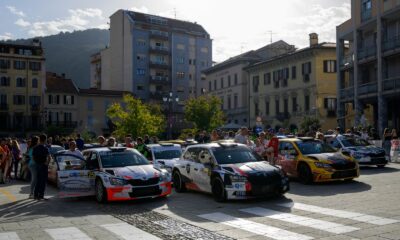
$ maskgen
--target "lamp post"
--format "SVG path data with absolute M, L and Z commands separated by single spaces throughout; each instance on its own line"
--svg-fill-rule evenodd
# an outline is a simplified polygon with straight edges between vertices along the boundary
M 173 93 L 170 91 L 168 95 L 163 97 L 163 102 L 167 104 L 168 104 L 168 133 L 167 138 L 170 139 L 172 138 L 172 127 L 173 121 L 172 117 L 173 105 L 174 102 L 179 102 L 179 97 L 177 96 L 173 97 Z

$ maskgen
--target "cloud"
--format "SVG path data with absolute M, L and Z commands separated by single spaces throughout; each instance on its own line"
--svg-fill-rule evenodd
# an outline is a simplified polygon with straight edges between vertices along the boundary
M 149 13 L 149 9 L 147 7 L 143 6 L 139 7 L 133 7 L 129 9 L 129 10 L 137 12 L 145 13 L 147 14 Z
M 23 17 L 25 17 L 25 15 L 23 11 L 21 11 L 17 10 L 14 6 L 6 6 L 7 9 L 13 14 Z
M 1 33 L 0 36 L 0 40 L 9 40 L 13 38 L 13 34 L 8 32 L 6 32 L 2 35 Z
M 68 10 L 69 16 L 63 19 L 58 19 L 50 21 L 43 21 L 35 22 L 31 23 L 31 27 L 28 33 L 32 36 L 44 36 L 58 33 L 62 31 L 64 32 L 76 30 L 82 30 L 90 28 L 98 27 L 99 25 L 96 21 L 101 20 L 105 20 L 102 10 L 98 9 L 90 8 L 85 9 L 72 9 Z M 108 26 L 106 27 L 102 23 L 101 28 L 108 28 Z
M 21 18 L 19 19 L 14 23 L 17 25 L 23 27 L 27 27 L 31 25 L 30 22 L 25 21 Z

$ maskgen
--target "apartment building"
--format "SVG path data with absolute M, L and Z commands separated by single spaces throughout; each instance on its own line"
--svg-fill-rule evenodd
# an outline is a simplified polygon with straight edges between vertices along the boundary
M 92 57 L 92 88 L 100 85 L 103 90 L 112 90 L 129 91 L 139 98 L 147 102 L 153 101 L 162 102 L 162 97 L 171 91 L 178 96 L 182 103 L 190 97 L 200 93 L 201 89 L 200 83 L 201 71 L 211 66 L 212 62 L 212 41 L 209 35 L 200 24 L 125 10 L 119 10 L 110 17 L 110 46 Z
M 43 107 L 43 96 L 46 76 L 45 71 L 45 62 L 44 53 L 41 44 L 38 40 L 34 40 L 32 45 L 21 45 L 5 43 L 0 43 L 0 132 L 5 135 L 12 133 L 18 135 L 31 131 L 39 131 L 42 126 L 43 117 L 42 113 Z
M 383 134 L 383 129 L 387 127 L 399 129 L 400 125 L 400 109 L 398 105 L 400 99 L 400 1 L 396 0 L 351 0 L 351 18 L 337 27 L 337 57 L 338 61 L 337 84 L 339 102 L 338 106 L 339 124 L 345 127 L 364 125 L 371 125 L 378 129 L 379 134 Z M 350 111 L 354 111 L 354 120 L 350 122 L 342 120 L 348 116 Z M 365 116 L 366 110 L 372 113 L 370 117 Z M 349 50 L 346 54 L 344 48 L 349 44 Z
M 293 130 L 300 128 L 300 124 L 305 116 L 314 117 L 318 118 L 321 124 L 323 129 L 335 128 L 337 124 L 336 119 L 336 43 L 318 43 L 318 36 L 315 32 L 310 35 L 310 46 L 293 52 L 278 56 L 274 58 L 257 63 L 245 68 L 249 74 L 250 88 L 250 92 L 249 102 L 250 112 L 249 117 L 251 127 L 261 120 L 265 128 L 277 128 L 284 127 Z
M 277 41 L 256 50 L 252 50 L 234 57 L 230 58 L 203 71 L 205 77 L 202 81 L 203 94 L 204 93 L 219 97 L 222 101 L 222 108 L 227 118 L 227 123 L 239 124 L 245 126 L 249 125 L 249 111 L 248 98 L 249 100 L 248 76 L 247 72 L 242 69 L 252 64 L 286 53 L 291 52 L 295 50 L 294 46 L 290 45 L 283 41 Z
M 64 74 L 60 75 L 53 73 L 48 72 L 46 76 L 46 87 L 44 101 L 44 114 L 46 121 L 46 127 L 53 127 L 60 128 L 60 134 L 63 133 L 67 134 L 73 132 L 77 128 L 78 124 L 78 112 L 80 108 L 78 104 L 78 88 L 71 79 L 66 79 Z

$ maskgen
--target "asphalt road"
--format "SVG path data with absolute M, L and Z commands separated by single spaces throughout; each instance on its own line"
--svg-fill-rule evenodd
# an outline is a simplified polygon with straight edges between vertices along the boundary
M 57 190 L 49 185 L 47 191 L 50 201 L 37 201 L 28 199 L 29 184 L 22 181 L 0 186 L 0 240 L 51 239 L 61 240 L 76 239 L 248 239 L 400 239 L 400 164 L 390 164 L 384 170 L 373 167 L 362 167 L 360 177 L 352 182 L 341 182 L 307 185 L 303 185 L 295 181 L 291 181 L 291 191 L 281 198 L 252 200 L 248 201 L 233 201 L 225 203 L 216 203 L 210 195 L 194 192 L 174 193 L 168 198 L 103 204 L 97 204 L 93 198 L 61 199 L 57 198 Z

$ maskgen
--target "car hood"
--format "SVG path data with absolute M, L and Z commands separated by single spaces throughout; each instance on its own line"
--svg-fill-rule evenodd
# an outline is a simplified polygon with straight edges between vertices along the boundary
M 310 157 L 318 160 L 324 163 L 337 164 L 337 163 L 353 161 L 349 159 L 342 154 L 337 152 L 333 153 L 329 153 L 313 154 L 309 154 L 305 156 Z
M 168 166 L 173 167 L 175 163 L 179 160 L 179 158 L 175 158 L 173 159 L 156 159 L 155 162 L 156 163 L 163 165 L 164 165 Z
M 360 153 L 368 153 L 379 154 L 384 152 L 384 149 L 373 145 L 368 145 L 370 146 L 357 146 L 347 147 L 343 149 L 348 149 L 348 150 Z
M 127 180 L 134 179 L 148 179 L 160 176 L 161 172 L 160 170 L 153 167 L 153 165 L 142 165 L 138 166 L 133 166 L 118 168 L 108 168 L 104 169 L 105 172 L 114 176 L 122 178 Z
M 265 161 L 260 161 L 262 162 L 250 162 L 246 163 L 228 164 L 224 164 L 220 165 L 221 168 L 226 171 L 239 174 L 242 175 L 249 173 L 262 172 L 270 172 L 279 171 L 279 168 L 276 167 L 271 165 Z

